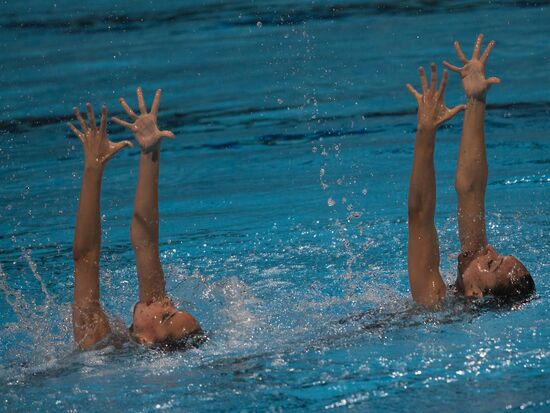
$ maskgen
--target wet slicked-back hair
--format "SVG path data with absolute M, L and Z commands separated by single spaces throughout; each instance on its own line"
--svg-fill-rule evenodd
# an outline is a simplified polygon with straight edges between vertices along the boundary
M 185 336 L 179 339 L 167 339 L 163 341 L 147 345 L 147 347 L 153 350 L 158 350 L 167 352 L 172 351 L 187 350 L 193 348 L 197 348 L 208 340 L 208 335 L 204 331 L 201 330 Z M 129 328 L 130 337 L 138 343 L 142 343 L 139 337 L 135 335 L 133 323 Z
M 504 299 L 517 300 L 521 300 L 527 298 L 535 292 L 535 284 L 530 272 L 525 272 L 519 275 L 512 276 L 508 285 L 499 285 L 490 292 L 496 297 Z
M 179 339 L 170 339 L 150 345 L 149 348 L 166 352 L 174 351 L 187 350 L 193 348 L 197 348 L 208 340 L 208 336 L 202 331 L 194 333 Z

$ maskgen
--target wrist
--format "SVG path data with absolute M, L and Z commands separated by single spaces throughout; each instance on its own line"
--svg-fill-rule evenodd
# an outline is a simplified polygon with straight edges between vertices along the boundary
M 160 139 L 159 141 L 154 144 L 155 145 L 147 146 L 142 146 L 140 147 L 142 156 L 143 155 L 147 155 L 152 153 L 156 153 L 160 152 L 160 141 L 161 143 Z
M 435 144 L 436 126 L 429 124 L 419 124 L 417 130 L 415 142 L 415 148 L 422 148 L 427 149 L 433 151 Z
M 430 135 L 435 135 L 437 127 L 435 124 L 429 123 L 418 123 L 417 130 L 417 134 Z
M 481 103 L 485 104 L 486 100 L 486 91 L 483 92 L 485 93 L 474 95 L 467 95 L 467 101 L 468 103 L 472 102 Z
M 84 172 L 93 174 L 97 174 L 101 175 L 103 172 L 104 168 L 104 164 L 95 161 L 85 162 L 84 168 Z
M 467 107 L 479 106 L 480 107 L 485 107 L 486 103 L 485 96 L 481 97 L 469 96 L 467 100 Z

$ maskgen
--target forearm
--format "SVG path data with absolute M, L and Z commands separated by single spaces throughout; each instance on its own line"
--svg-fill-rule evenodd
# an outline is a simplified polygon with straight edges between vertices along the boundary
M 159 224 L 158 201 L 158 185 L 160 154 L 159 150 L 143 153 L 140 158 L 139 175 L 135 198 L 131 229 L 131 239 L 136 256 L 140 289 L 140 300 L 147 301 L 163 298 L 165 294 L 165 283 L 158 250 Z
M 73 257 L 75 264 L 74 274 L 75 278 L 75 304 L 99 304 L 99 259 L 101 238 L 100 215 L 100 198 L 101 184 L 103 171 L 99 168 L 85 168 L 83 177 L 73 245 Z
M 456 190 L 459 195 L 463 195 L 474 194 L 472 195 L 484 194 L 486 190 L 488 170 L 484 137 L 484 128 L 485 102 L 470 97 L 465 111 L 462 135 L 461 140 L 457 165 L 455 184 Z
M 434 162 L 433 158 L 435 137 L 435 128 L 418 128 L 415 142 L 413 164 L 410 181 L 408 203 L 409 215 L 415 218 L 433 221 L 435 210 L 436 195 Z
M 85 168 L 83 176 L 77 217 L 73 247 L 73 255 L 75 261 L 84 258 L 98 258 L 99 254 L 101 237 L 100 232 L 100 195 L 103 170 L 98 168 Z
M 106 107 L 102 107 L 101 123 L 98 130 L 91 105 L 87 103 L 88 123 L 87 125 L 76 106 L 73 110 L 81 128 L 77 129 L 71 122 L 67 124 L 82 143 L 84 152 L 84 170 L 73 244 L 74 278 L 73 324 L 75 340 L 81 348 L 87 348 L 92 346 L 110 332 L 110 328 L 108 318 L 101 308 L 100 301 L 99 278 L 99 266 L 101 235 L 100 210 L 100 198 L 103 169 L 107 161 L 121 148 L 131 144 L 127 141 L 113 143 L 107 139 L 106 120 L 107 114 Z
M 446 289 L 439 272 L 439 251 L 437 234 L 434 222 L 436 195 L 434 160 L 435 129 L 419 129 L 416 138 L 409 192 L 409 228 L 408 251 L 408 264 L 409 280 L 412 297 L 417 303 L 431 307 L 438 304 L 445 295 Z
M 481 101 L 470 98 L 464 118 L 464 124 L 458 158 L 455 184 L 458 200 L 458 207 L 457 211 L 460 243 L 462 252 L 477 251 L 487 244 L 485 224 L 485 195 L 488 171 L 484 138 L 484 125 L 485 103 Z
M 132 235 L 135 230 L 139 232 L 140 238 L 132 236 L 132 242 L 136 245 L 140 245 L 154 243 L 158 242 L 159 221 L 158 204 L 158 186 L 160 155 L 159 150 L 147 153 L 142 153 L 140 157 L 139 172 L 138 182 L 134 202 L 134 209 L 132 221 Z

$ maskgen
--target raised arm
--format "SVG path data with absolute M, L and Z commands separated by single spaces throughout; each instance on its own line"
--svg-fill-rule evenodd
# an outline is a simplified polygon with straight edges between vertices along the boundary
M 157 124 L 157 116 L 160 100 L 161 91 L 157 90 L 149 114 L 147 110 L 141 88 L 137 88 L 137 93 L 140 115 L 136 115 L 122 97 L 119 101 L 134 123 L 128 123 L 113 116 L 113 120 L 132 131 L 141 148 L 138 184 L 136 190 L 131 228 L 131 238 L 136 258 L 139 281 L 139 292 L 140 302 L 144 303 L 162 300 L 166 297 L 164 276 L 160 260 L 158 247 L 159 229 L 158 194 L 158 185 L 161 137 L 174 138 L 173 132 L 167 131 L 159 131 Z
M 431 69 L 431 83 L 429 88 L 423 67 L 419 68 L 422 86 L 422 94 L 418 93 L 409 83 L 407 87 L 416 99 L 418 104 L 418 124 L 414 150 L 414 156 L 410 182 L 408 204 L 409 229 L 408 252 L 408 263 L 409 279 L 412 296 L 415 302 L 431 307 L 439 303 L 446 293 L 446 288 L 439 271 L 439 250 L 438 239 L 434 221 L 436 194 L 434 162 L 433 156 L 434 152 L 436 128 L 465 108 L 463 104 L 451 109 L 447 108 L 444 103 L 444 93 L 448 76 L 445 70 L 440 87 L 437 91 L 437 79 L 436 66 L 432 62 Z
M 485 64 L 495 42 L 491 41 L 480 58 L 480 52 L 483 35 L 481 34 L 477 37 L 471 60 L 467 59 L 462 51 L 458 42 L 454 43 L 457 54 L 464 66 L 460 68 L 452 65 L 447 62 L 443 62 L 445 66 L 461 75 L 463 87 L 468 99 L 464 120 L 456 172 L 455 185 L 458 198 L 458 214 L 459 235 L 462 253 L 471 254 L 487 246 L 484 209 L 488 170 L 484 137 L 484 129 L 485 103 L 486 95 L 491 85 L 501 83 L 497 77 L 485 78 Z
M 102 106 L 102 115 L 99 129 L 97 129 L 91 104 L 87 103 L 89 126 L 85 122 L 77 108 L 73 109 L 81 127 L 80 131 L 71 123 L 67 124 L 82 143 L 85 157 L 83 177 L 73 245 L 74 273 L 74 283 L 73 324 L 75 341 L 80 348 L 89 348 L 106 336 L 110 331 L 108 319 L 101 307 L 99 288 L 99 263 L 101 236 L 100 217 L 100 194 L 103 171 L 106 163 L 114 154 L 127 145 L 132 145 L 127 141 L 115 143 L 108 140 L 106 129 L 106 108 Z

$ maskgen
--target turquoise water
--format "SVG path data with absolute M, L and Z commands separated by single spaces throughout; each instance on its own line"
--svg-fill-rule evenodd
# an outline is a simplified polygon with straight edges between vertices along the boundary
M 115 4 L 103 0 L 90 3 L 3 2 L 0 17 L 0 180 L 0 407 L 5 411 L 255 411 L 330 410 L 442 412 L 550 411 L 549 233 L 550 187 L 549 95 L 550 15 L 548 2 L 500 2 L 500 6 L 476 2 L 407 2 L 384 6 L 373 2 L 218 1 Z M 156 88 L 163 88 L 159 125 L 175 132 L 178 139 L 163 143 L 160 189 L 161 253 L 171 295 L 198 318 L 211 339 L 197 350 L 165 354 L 132 347 L 75 353 L 70 318 L 72 275 L 71 247 L 82 166 L 81 146 L 65 126 L 74 105 L 105 103 L 112 114 L 119 114 L 118 95 L 132 102 L 139 84 L 150 100 Z M 539 292 L 533 301 L 513 308 L 451 303 L 439 314 L 417 312 L 409 297 L 406 262 L 406 200 L 415 124 L 415 104 L 403 84 L 418 84 L 416 66 L 455 58 L 451 42 L 457 37 L 469 51 L 478 31 L 497 41 L 487 71 L 504 81 L 490 91 L 486 127 L 490 171 L 487 198 L 488 239 L 499 251 L 518 255 L 532 272 Z M 102 196 L 102 300 L 110 314 L 130 325 L 131 306 L 137 299 L 137 283 L 129 231 L 139 152 L 133 148 L 118 155 L 106 168 Z M 436 220 L 440 238 L 442 275 L 450 283 L 454 278 L 458 247 L 453 180 L 462 117 L 457 118 L 439 132 L 436 153 L 438 200 Z M 463 101 L 459 80 L 452 73 L 446 94 L 449 105 Z M 123 129 L 110 124 L 111 139 L 129 138 Z

